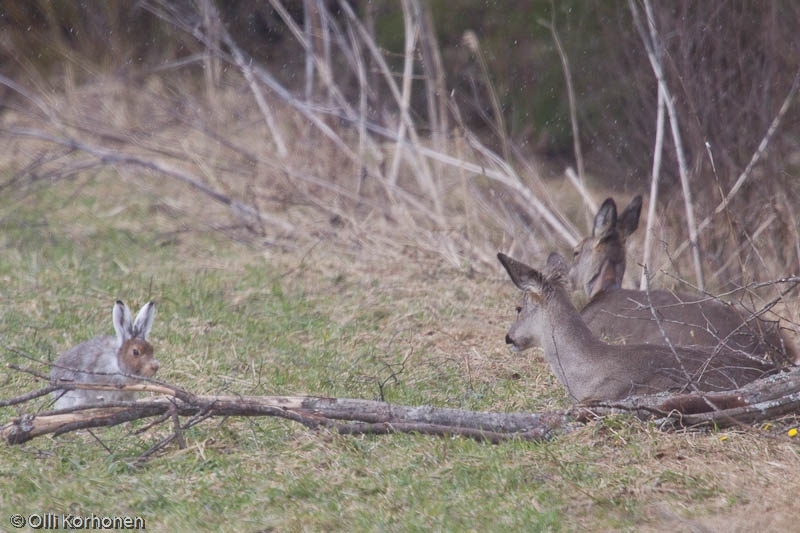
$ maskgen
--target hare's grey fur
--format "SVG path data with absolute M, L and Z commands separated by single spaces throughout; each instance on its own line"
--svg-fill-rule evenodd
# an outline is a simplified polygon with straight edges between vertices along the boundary
M 98 336 L 71 348 L 60 355 L 53 364 L 50 375 L 52 382 L 59 381 L 77 383 L 107 384 L 120 385 L 136 383 L 135 376 L 153 377 L 159 368 L 159 362 L 154 358 L 152 345 L 146 339 L 152 327 L 155 313 L 155 304 L 151 301 L 144 305 L 134 321 L 127 305 L 118 300 L 115 304 L 112 315 L 116 336 Z M 53 393 L 56 409 L 68 408 L 111 401 L 124 401 L 134 399 L 134 393 L 121 391 L 59 390 Z

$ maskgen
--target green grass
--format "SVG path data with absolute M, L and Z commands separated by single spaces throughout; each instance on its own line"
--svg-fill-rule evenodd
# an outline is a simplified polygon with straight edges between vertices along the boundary
M 499 278 L 471 276 L 441 265 L 384 264 L 350 260 L 321 245 L 312 254 L 267 252 L 249 248 L 213 231 L 184 232 L 178 240 L 165 237 L 176 222 L 148 208 L 152 199 L 134 200 L 111 182 L 100 178 L 83 184 L 61 183 L 35 192 L 21 201 L 0 202 L 0 335 L 4 362 L 40 368 L 70 346 L 98 334 L 111 334 L 110 314 L 116 297 L 138 307 L 151 297 L 159 305 L 151 337 L 163 366 L 157 377 L 200 393 L 303 394 L 364 398 L 384 397 L 391 402 L 505 411 L 558 409 L 569 402 L 540 357 L 507 354 L 502 337 L 513 312 L 515 291 Z M 8 515 L 44 512 L 142 516 L 150 530 L 409 531 L 540 531 L 661 529 L 664 516 L 652 507 L 667 502 L 678 521 L 711 513 L 728 513 L 739 503 L 753 501 L 748 492 L 773 476 L 770 464 L 798 465 L 791 446 L 742 434 L 721 442 L 715 434 L 676 436 L 624 417 L 605 419 L 548 443 L 510 442 L 494 446 L 469 440 L 412 435 L 344 437 L 269 418 L 208 420 L 186 431 L 186 450 L 173 445 L 142 463 L 136 458 L 171 431 L 167 424 L 133 435 L 145 422 L 34 440 L 22 446 L 0 446 L 0 529 L 8 528 Z M 12 397 L 43 385 L 29 376 L 5 368 L 0 375 L 0 397 Z M 17 415 L 17 408 L 1 408 L 0 423 Z M 23 407 L 26 412 L 47 408 L 43 399 Z M 79 198 L 63 202 L 80 186 Z M 30 354 L 32 361 L 6 348 Z

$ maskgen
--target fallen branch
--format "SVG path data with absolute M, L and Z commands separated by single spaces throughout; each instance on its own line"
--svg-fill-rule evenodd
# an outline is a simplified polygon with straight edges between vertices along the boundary
M 157 417 L 145 430 L 171 420 L 175 427 L 175 434 L 164 440 L 162 444 L 181 439 L 181 430 L 207 418 L 218 416 L 269 416 L 287 419 L 313 429 L 323 427 L 342 434 L 420 433 L 441 436 L 462 436 L 495 443 L 512 439 L 544 441 L 579 428 L 579 423 L 612 414 L 627 413 L 643 420 L 654 420 L 666 429 L 680 427 L 727 427 L 763 421 L 791 413 L 800 413 L 800 367 L 790 371 L 756 381 L 734 391 L 701 393 L 644 395 L 616 401 L 600 401 L 576 406 L 564 412 L 518 413 L 493 413 L 427 406 L 405 406 L 370 400 L 305 396 L 263 396 L 195 395 L 180 388 L 161 383 L 143 383 L 125 386 L 64 383 L 51 384 L 42 391 L 50 391 L 55 386 L 66 389 L 119 390 L 160 393 L 165 396 L 135 401 L 107 402 L 101 405 L 76 407 L 17 416 L 0 428 L 0 435 L 9 444 L 20 444 L 45 434 L 59 435 L 80 429 L 115 426 L 133 420 Z M 4 405 L 18 405 L 22 400 L 41 396 L 40 391 L 0 402 Z M 194 421 L 180 426 L 177 417 L 194 417 Z
M 800 414 L 800 367 L 795 367 L 791 371 L 785 372 L 752 382 L 736 390 L 720 392 L 694 393 L 666 396 L 662 395 L 640 396 L 612 402 L 597 402 L 573 408 L 569 413 L 579 421 L 616 413 L 629 413 L 643 420 L 654 419 L 664 427 L 714 427 L 721 428 L 766 421 L 789 414 Z
M 58 435 L 79 429 L 117 425 L 128 421 L 159 416 L 167 421 L 171 412 L 181 416 L 272 416 L 288 419 L 312 428 L 325 427 L 343 434 L 382 434 L 400 432 L 414 432 L 446 436 L 459 435 L 494 442 L 515 438 L 544 441 L 570 429 L 570 418 L 563 413 L 487 413 L 445 408 L 404 406 L 368 400 L 303 396 L 239 396 L 189 395 L 183 398 L 165 397 L 128 402 L 108 402 L 100 406 L 64 409 L 16 417 L 0 429 L 3 438 L 10 444 L 19 444 L 45 434 Z M 75 384 L 75 388 L 88 388 L 102 390 L 168 391 L 166 387 L 141 384 L 121 387 Z

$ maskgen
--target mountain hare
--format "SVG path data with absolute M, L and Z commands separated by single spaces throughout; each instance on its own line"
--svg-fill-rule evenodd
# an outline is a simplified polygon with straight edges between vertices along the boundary
M 155 305 L 152 301 L 143 306 L 133 323 L 130 309 L 121 301 L 117 300 L 113 310 L 113 323 L 117 336 L 98 336 L 71 348 L 59 356 L 53 364 L 50 375 L 52 381 L 59 380 L 66 382 L 124 385 L 138 382 L 133 376 L 153 377 L 159 368 L 159 362 L 154 358 L 152 346 L 146 339 L 152 327 L 155 313 Z M 56 409 L 68 408 L 107 401 L 125 401 L 134 399 L 134 393 L 118 391 L 74 390 L 67 391 L 58 390 L 53 393 Z

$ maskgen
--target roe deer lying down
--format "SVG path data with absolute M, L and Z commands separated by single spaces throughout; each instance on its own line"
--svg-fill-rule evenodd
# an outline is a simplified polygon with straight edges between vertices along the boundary
M 660 290 L 651 290 L 649 296 L 643 291 L 620 289 L 626 266 L 625 259 L 627 237 L 637 229 L 642 204 L 641 196 L 636 196 L 618 217 L 615 202 L 610 198 L 606 199 L 596 214 L 591 235 L 583 240 L 576 248 L 569 276 L 574 288 L 585 292 L 591 299 L 580 313 L 591 331 L 599 337 L 613 342 L 667 344 L 665 337 L 675 345 L 723 348 L 761 357 L 768 353 L 775 362 L 794 362 L 796 356 L 792 347 L 782 336 L 777 322 L 762 320 L 740 305 L 732 304 L 701 295 L 694 296 Z M 651 303 L 659 318 L 658 323 L 653 317 Z
M 515 350 L 538 342 L 553 371 L 574 399 L 578 401 L 621 399 L 630 395 L 652 393 L 677 389 L 708 391 L 730 390 L 777 371 L 775 365 L 731 351 L 648 344 L 609 345 L 601 341 L 590 331 L 573 305 L 564 286 L 567 272 L 563 258 L 557 254 L 551 254 L 542 273 L 499 252 L 498 257 L 516 286 L 525 292 L 517 321 L 510 328 L 506 340 Z

